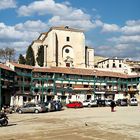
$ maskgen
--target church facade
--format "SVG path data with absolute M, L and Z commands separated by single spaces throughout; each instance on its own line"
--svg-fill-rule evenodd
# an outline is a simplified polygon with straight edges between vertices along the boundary
M 92 48 L 87 47 L 85 44 L 85 36 L 83 32 L 83 31 L 76 29 L 71 28 L 67 26 L 65 27 L 52 27 L 48 32 L 42 33 L 40 35 L 37 40 L 33 41 L 31 45 L 32 48 L 34 52 L 35 60 L 36 60 L 39 47 L 44 47 L 44 67 L 62 67 L 81 68 L 93 68 L 94 66 L 94 49 Z M 36 62 L 36 66 L 38 66 L 37 60 Z

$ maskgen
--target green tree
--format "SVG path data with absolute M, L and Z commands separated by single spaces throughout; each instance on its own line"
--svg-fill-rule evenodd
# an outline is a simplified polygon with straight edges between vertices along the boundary
M 35 66 L 35 63 L 34 52 L 31 46 L 29 46 L 26 53 L 26 64 L 28 65 Z
M 38 63 L 38 65 L 42 67 L 44 63 L 44 47 L 45 46 L 41 45 L 38 50 L 37 57 L 36 59 Z
M 18 61 L 20 65 L 21 64 L 26 64 L 26 61 L 23 55 L 21 54 L 20 53 Z

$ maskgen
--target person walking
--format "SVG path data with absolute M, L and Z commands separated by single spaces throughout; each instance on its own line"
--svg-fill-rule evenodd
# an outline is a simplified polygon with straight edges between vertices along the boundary
M 110 104 L 111 108 L 111 112 L 115 112 L 114 108 L 116 105 L 113 99 L 111 102 L 111 106 Z

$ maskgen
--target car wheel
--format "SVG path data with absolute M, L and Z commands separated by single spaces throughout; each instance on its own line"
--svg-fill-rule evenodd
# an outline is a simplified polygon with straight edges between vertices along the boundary
M 90 103 L 89 105 L 88 103 L 88 107 L 91 107 Z
M 8 120 L 6 120 L 0 125 L 5 126 L 9 125 L 8 124 Z
M 74 108 L 76 109 L 77 108 L 77 104 Z
M 39 114 L 39 110 L 36 109 L 34 112 L 37 114 L 38 112 Z
M 22 110 L 19 110 L 18 113 L 21 114 L 22 114 Z

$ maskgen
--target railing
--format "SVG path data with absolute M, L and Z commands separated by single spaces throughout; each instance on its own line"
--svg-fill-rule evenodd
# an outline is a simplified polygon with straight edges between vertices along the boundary
M 16 75 L 23 76 L 31 77 L 33 75 L 31 73 L 27 73 L 21 72 L 15 72 L 18 74 Z

